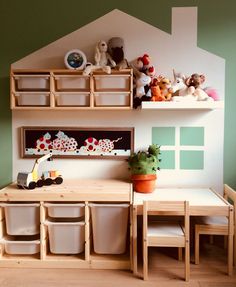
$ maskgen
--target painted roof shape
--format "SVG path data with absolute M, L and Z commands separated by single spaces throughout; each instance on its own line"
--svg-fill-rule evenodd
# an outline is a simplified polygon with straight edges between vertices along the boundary
M 189 75 L 193 73 L 201 73 L 205 74 L 206 78 L 205 86 L 211 86 L 216 88 L 222 100 L 224 98 L 225 66 L 225 60 L 196 46 L 197 44 L 197 7 L 172 7 L 172 32 L 169 34 L 147 23 L 116 9 L 95 20 L 73 32 L 32 53 L 16 62 L 12 64 L 12 68 L 25 69 L 38 69 L 49 68 L 54 69 L 61 68 L 65 68 L 64 61 L 64 56 L 69 50 L 76 49 L 80 49 L 86 54 L 88 61 L 94 62 L 93 57 L 96 43 L 100 40 L 108 41 L 111 37 L 123 37 L 125 44 L 125 57 L 130 61 L 146 53 L 150 55 L 154 66 L 156 67 L 157 73 L 173 79 L 172 73 L 173 67 L 176 71 Z

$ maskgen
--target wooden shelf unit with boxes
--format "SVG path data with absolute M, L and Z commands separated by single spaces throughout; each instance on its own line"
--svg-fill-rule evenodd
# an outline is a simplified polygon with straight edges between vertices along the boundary
M 61 69 L 43 69 L 39 70 L 21 69 L 13 69 L 10 74 L 11 92 L 11 109 L 16 110 L 92 110 L 111 110 L 115 109 L 124 110 L 128 110 L 133 108 L 133 74 L 132 69 L 127 69 L 120 71 L 116 70 L 112 70 L 111 74 L 107 74 L 102 71 L 93 72 L 91 75 L 85 76 L 82 71 Z
M 20 190 L 14 182 L 0 191 L 0 267 L 51 268 L 80 268 L 103 269 L 131 269 L 132 218 L 130 208 L 132 201 L 132 184 L 121 180 L 68 180 L 59 185 L 46 186 L 33 190 Z M 114 211 L 117 222 L 110 221 L 115 215 L 110 213 Z

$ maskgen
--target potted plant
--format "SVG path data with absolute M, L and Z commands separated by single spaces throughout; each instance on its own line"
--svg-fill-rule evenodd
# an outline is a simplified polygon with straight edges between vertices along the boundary
M 160 146 L 156 145 L 157 144 L 153 144 L 149 146 L 148 151 L 139 151 L 136 153 L 132 153 L 128 160 L 129 168 L 131 172 L 131 178 L 133 182 L 134 188 L 135 191 L 145 193 L 149 193 L 154 191 L 157 176 L 156 175 L 157 170 L 159 170 L 159 165 L 160 159 L 158 158 L 160 153 Z

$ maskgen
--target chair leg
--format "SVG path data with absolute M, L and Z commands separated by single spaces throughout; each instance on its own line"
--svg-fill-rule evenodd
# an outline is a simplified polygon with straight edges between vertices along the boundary
M 181 261 L 182 261 L 183 257 L 182 256 L 182 247 L 178 247 L 178 260 Z
M 188 242 L 185 247 L 185 281 L 189 281 L 190 275 L 190 251 L 189 242 Z
M 199 243 L 200 239 L 197 225 L 195 228 L 195 264 L 199 264 Z
M 233 258 L 234 256 L 233 260 L 234 262 L 234 266 L 236 266 L 236 234 L 234 234 L 234 253 Z M 235 224 L 236 224 L 236 223 L 235 222 Z
M 147 242 L 145 239 L 143 242 L 143 280 L 148 280 L 148 249 Z

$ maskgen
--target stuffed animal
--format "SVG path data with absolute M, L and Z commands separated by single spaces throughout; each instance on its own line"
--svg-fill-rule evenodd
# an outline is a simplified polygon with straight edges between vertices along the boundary
M 108 42 L 108 51 L 111 56 L 113 60 L 116 64 L 115 68 L 119 70 L 125 69 L 129 67 L 128 62 L 125 58 L 124 55 L 124 41 L 122 38 L 118 37 L 112 37 Z
M 160 89 L 161 95 L 165 100 L 166 101 L 170 101 L 172 97 L 171 88 L 171 83 L 169 79 L 164 77 L 163 77 L 159 80 L 158 84 Z
M 187 78 L 185 82 L 192 94 L 194 94 L 197 98 L 198 101 L 203 101 L 214 100 L 210 97 L 209 97 L 207 93 L 202 89 L 201 89 L 200 85 L 205 82 L 205 76 L 201 74 L 201 75 L 196 73 L 194 74 L 191 75 L 191 76 Z
M 99 41 L 96 46 L 95 51 L 94 60 L 95 58 L 95 65 L 88 65 L 83 72 L 84 75 L 89 75 L 92 71 L 96 70 L 101 69 L 105 72 L 109 74 L 111 73 L 111 69 L 110 65 L 113 67 L 117 66 L 116 65 L 115 60 L 114 62 L 111 56 L 108 52 L 108 47 L 106 42 L 104 41 Z
M 159 86 L 159 82 L 157 78 L 155 78 L 152 80 L 151 87 L 151 94 L 152 96 L 151 101 L 164 101 L 166 100 L 164 96 L 161 93 L 160 87 Z
M 207 95 L 213 99 L 214 101 L 218 101 L 220 98 L 218 93 L 216 89 L 209 87 L 207 87 L 203 89 L 207 94 Z
M 145 74 L 144 73 L 140 73 L 140 75 L 137 79 L 136 77 L 136 84 L 135 82 L 136 88 L 136 90 L 134 100 L 134 104 L 133 102 L 134 108 L 136 108 L 141 105 L 141 102 L 144 101 L 150 101 L 151 99 L 151 91 L 149 85 L 151 81 L 151 78 Z
M 146 72 L 151 65 L 151 63 L 150 56 L 148 54 L 144 54 L 143 56 L 138 58 L 138 60 L 142 62 L 143 66 L 142 64 L 142 70 L 145 74 Z

